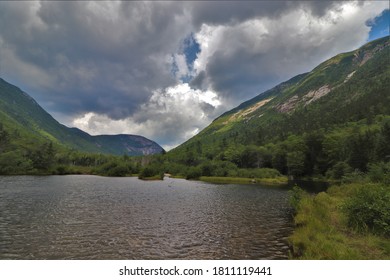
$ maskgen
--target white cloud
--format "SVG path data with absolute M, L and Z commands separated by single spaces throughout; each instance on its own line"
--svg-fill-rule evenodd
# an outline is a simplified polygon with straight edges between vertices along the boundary
M 190 74 L 189 68 L 188 67 L 186 61 L 185 55 L 181 54 L 175 54 L 174 57 L 174 62 L 177 68 L 176 77 L 179 79 L 183 77 L 185 77 Z
M 201 88 L 211 88 L 236 105 L 280 82 L 300 73 L 307 72 L 326 59 L 341 52 L 349 51 L 359 47 L 367 41 L 370 28 L 365 24 L 368 19 L 373 18 L 386 8 L 387 3 L 369 2 L 360 3 L 354 2 L 341 2 L 319 16 L 307 8 L 290 9 L 276 17 L 258 17 L 250 18 L 244 21 L 217 25 L 203 24 L 200 29 L 194 36 L 200 45 L 201 51 L 194 63 L 194 69 L 198 75 L 204 76 Z
M 140 110 L 130 117 L 119 120 L 114 120 L 107 116 L 90 112 L 84 114 L 72 121 L 72 125 L 77 127 L 93 135 L 100 134 L 104 131 L 108 131 L 112 134 L 126 133 L 143 135 L 151 139 L 159 139 L 159 143 L 167 150 L 172 148 L 198 133 L 202 129 L 208 125 L 216 116 L 222 112 L 221 103 L 215 93 L 211 91 L 201 92 L 203 91 L 191 89 L 187 83 L 183 83 L 175 86 L 164 89 L 156 90 L 148 101 L 140 106 Z

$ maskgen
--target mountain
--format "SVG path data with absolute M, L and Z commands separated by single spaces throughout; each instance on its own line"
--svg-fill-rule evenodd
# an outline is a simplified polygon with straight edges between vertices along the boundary
M 147 155 L 161 153 L 164 149 L 156 143 L 144 137 L 135 135 L 106 135 L 92 136 L 85 132 L 76 128 L 69 128 L 61 124 L 57 121 L 49 114 L 32 98 L 27 94 L 15 86 L 8 83 L 0 78 L 0 123 L 3 129 L 7 129 L 7 131 L 17 131 L 18 134 L 23 134 L 23 139 L 38 142 L 52 141 L 55 144 L 80 151 L 86 152 L 119 155 Z M 25 141 L 21 141 L 21 145 L 28 145 Z
M 352 169 L 365 171 L 369 163 L 381 161 L 387 161 L 390 156 L 390 47 L 389 36 L 368 43 L 356 50 L 338 55 L 320 64 L 310 72 L 298 75 L 251 99 L 223 114 L 197 135 L 168 153 L 169 163 L 188 164 L 199 169 L 197 174 L 219 176 L 239 176 L 239 168 L 251 168 L 264 167 L 278 169 L 281 173 L 300 176 L 331 173 L 336 168 Z

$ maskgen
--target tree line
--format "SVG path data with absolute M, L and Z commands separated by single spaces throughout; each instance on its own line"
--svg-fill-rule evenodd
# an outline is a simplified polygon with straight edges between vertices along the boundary
M 201 176 L 234 177 L 265 178 L 286 175 L 293 177 L 307 177 L 320 176 L 328 178 L 339 179 L 353 172 L 366 172 L 371 164 L 390 162 L 390 117 L 380 115 L 369 123 L 365 120 L 344 124 L 328 131 L 321 129 L 299 135 L 293 134 L 288 135 L 286 139 L 261 145 L 236 143 L 233 138 L 224 138 L 219 141 L 210 142 L 206 145 L 197 140 L 181 149 L 164 154 L 145 157 L 135 157 L 85 153 L 73 150 L 66 149 L 55 143 L 48 141 L 32 145 L 25 144 L 17 145 L 17 132 L 10 133 L 0 124 L 0 174 L 68 174 L 77 173 L 96 174 L 108 176 L 127 176 L 133 174 L 141 174 L 141 177 L 151 177 L 167 173 L 188 178 L 197 178 Z M 256 135 L 251 139 L 256 143 Z

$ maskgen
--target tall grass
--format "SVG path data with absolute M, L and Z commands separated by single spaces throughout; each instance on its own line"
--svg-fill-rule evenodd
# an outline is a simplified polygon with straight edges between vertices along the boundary
M 287 184 L 288 180 L 287 177 L 265 178 L 252 178 L 230 177 L 216 177 L 202 176 L 198 179 L 205 182 L 220 184 L 265 184 L 276 185 Z
M 295 233 L 288 239 L 292 245 L 292 249 L 291 258 L 298 259 L 390 259 L 390 240 L 384 236 L 371 231 L 360 232 L 350 227 L 348 221 L 348 211 L 345 211 L 345 205 L 358 189 L 362 188 L 362 184 L 348 184 L 350 185 L 334 186 L 330 188 L 326 191 L 314 196 L 307 194 L 303 195 L 297 207 L 297 213 L 294 219 L 296 226 Z

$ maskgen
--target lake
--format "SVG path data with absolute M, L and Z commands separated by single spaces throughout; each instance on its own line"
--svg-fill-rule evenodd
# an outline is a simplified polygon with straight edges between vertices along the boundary
M 287 237 L 292 233 L 293 227 L 286 187 L 274 187 L 254 185 L 220 185 L 201 182 L 167 178 L 162 181 L 142 181 L 135 178 L 110 178 L 94 176 L 71 175 L 69 176 L 0 176 L 0 259 L 285 259 L 288 255 Z

